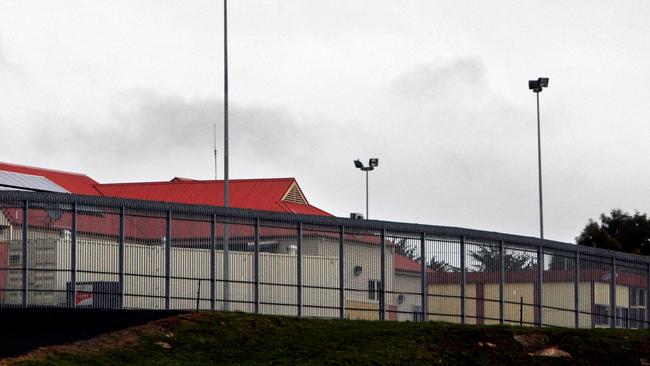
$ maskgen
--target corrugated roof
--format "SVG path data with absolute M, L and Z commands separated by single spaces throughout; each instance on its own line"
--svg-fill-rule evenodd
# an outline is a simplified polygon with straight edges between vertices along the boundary
M 81 174 L 6 163 L 0 163 L 0 171 L 4 171 L 44 177 L 71 193 L 147 200 L 179 203 L 223 206 L 224 186 L 223 181 L 207 180 L 195 180 L 178 177 L 166 182 L 152 182 L 101 184 L 85 175 Z M 277 178 L 273 179 L 239 179 L 230 181 L 230 207 L 302 214 L 333 216 L 326 212 L 308 204 L 302 204 L 283 201 L 284 197 L 293 186 L 296 191 L 301 192 L 294 178 Z
M 222 206 L 224 202 L 224 182 L 211 180 L 203 181 L 175 180 L 169 182 L 116 183 L 110 184 L 99 184 L 95 187 L 105 196 L 168 202 Z M 282 198 L 295 182 L 294 178 L 278 178 L 274 179 L 239 179 L 230 181 L 230 207 L 255 209 L 260 210 L 331 216 L 330 214 L 313 206 L 287 202 L 283 202 Z
M 59 186 L 72 193 L 91 195 L 99 195 L 99 193 L 94 186 L 99 183 L 85 175 L 81 174 L 34 167 L 13 164 L 0 162 L 0 171 L 12 172 L 32 175 L 45 177 Z

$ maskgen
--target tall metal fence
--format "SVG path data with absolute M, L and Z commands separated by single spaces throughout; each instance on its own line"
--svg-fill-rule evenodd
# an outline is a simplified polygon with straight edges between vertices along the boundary
M 240 209 L 49 193 L 0 191 L 0 308 L 23 307 L 57 307 L 80 308 L 224 310 L 311 317 L 413 321 L 435 320 L 471 324 L 507 324 L 533 326 L 648 328 L 650 258 L 528 237 L 449 227 L 266 212 Z

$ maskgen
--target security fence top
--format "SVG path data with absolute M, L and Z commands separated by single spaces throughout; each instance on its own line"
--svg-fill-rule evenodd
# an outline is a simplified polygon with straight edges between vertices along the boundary
M 650 264 L 650 257 L 597 248 L 582 246 L 539 238 L 462 228 L 375 220 L 364 220 L 324 216 L 308 215 L 215 206 L 187 204 L 142 200 L 48 192 L 4 191 L 0 191 L 0 204 L 5 202 L 14 205 L 18 202 L 30 201 L 30 203 L 73 204 L 115 209 L 120 208 L 135 210 L 165 212 L 171 211 L 175 214 L 212 215 L 227 219 L 239 219 L 250 220 L 251 226 L 257 219 L 282 223 L 297 223 L 328 226 L 343 226 L 347 228 L 375 231 L 385 230 L 393 232 L 420 233 L 431 236 L 463 237 L 467 240 L 503 241 L 507 243 L 529 246 L 534 248 L 540 245 L 545 249 L 573 252 L 599 257 L 614 258 L 631 262 Z

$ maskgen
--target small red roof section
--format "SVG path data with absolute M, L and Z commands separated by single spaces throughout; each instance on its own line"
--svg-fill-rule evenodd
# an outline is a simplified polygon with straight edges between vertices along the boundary
M 123 183 L 97 185 L 96 188 L 105 196 L 180 203 L 220 206 L 224 205 L 224 185 L 223 181 L 206 180 L 204 181 L 175 179 L 169 182 Z M 279 178 L 275 179 L 251 179 L 231 180 L 229 185 L 230 191 L 230 206 L 232 207 L 271 211 L 330 216 L 330 214 L 326 212 L 308 204 L 299 204 L 282 200 L 289 190 L 297 184 L 294 178 Z
M 421 264 L 418 262 L 398 253 L 394 253 L 394 265 L 395 269 L 404 272 L 421 273 Z M 432 271 L 431 269 L 427 268 L 426 272 L 431 273 Z
M 13 164 L 0 162 L 0 170 L 5 171 L 32 175 L 45 177 L 46 178 L 72 193 L 90 195 L 101 195 L 95 187 L 98 183 L 89 177 L 83 174 L 60 171 Z

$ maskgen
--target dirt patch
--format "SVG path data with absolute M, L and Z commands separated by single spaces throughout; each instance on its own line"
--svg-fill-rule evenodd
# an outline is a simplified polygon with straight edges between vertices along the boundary
M 518 335 L 513 335 L 513 338 L 519 343 L 525 347 L 538 347 L 546 345 L 549 340 L 545 334 L 520 334 Z
M 135 344 L 144 335 L 154 335 L 158 334 L 169 338 L 173 337 L 172 330 L 182 322 L 191 320 L 201 316 L 201 313 L 189 313 L 184 315 L 173 316 L 155 321 L 142 325 L 127 328 L 123 330 L 107 333 L 91 339 L 73 342 L 60 345 L 56 345 L 39 348 L 17 357 L 11 358 L 0 359 L 0 366 L 4 366 L 11 365 L 17 362 L 31 360 L 41 359 L 53 355 L 69 353 L 90 352 L 101 352 L 126 347 Z
M 570 358 L 571 358 L 571 355 L 567 352 L 562 350 L 556 346 L 552 346 L 529 354 L 532 356 L 557 357 Z

